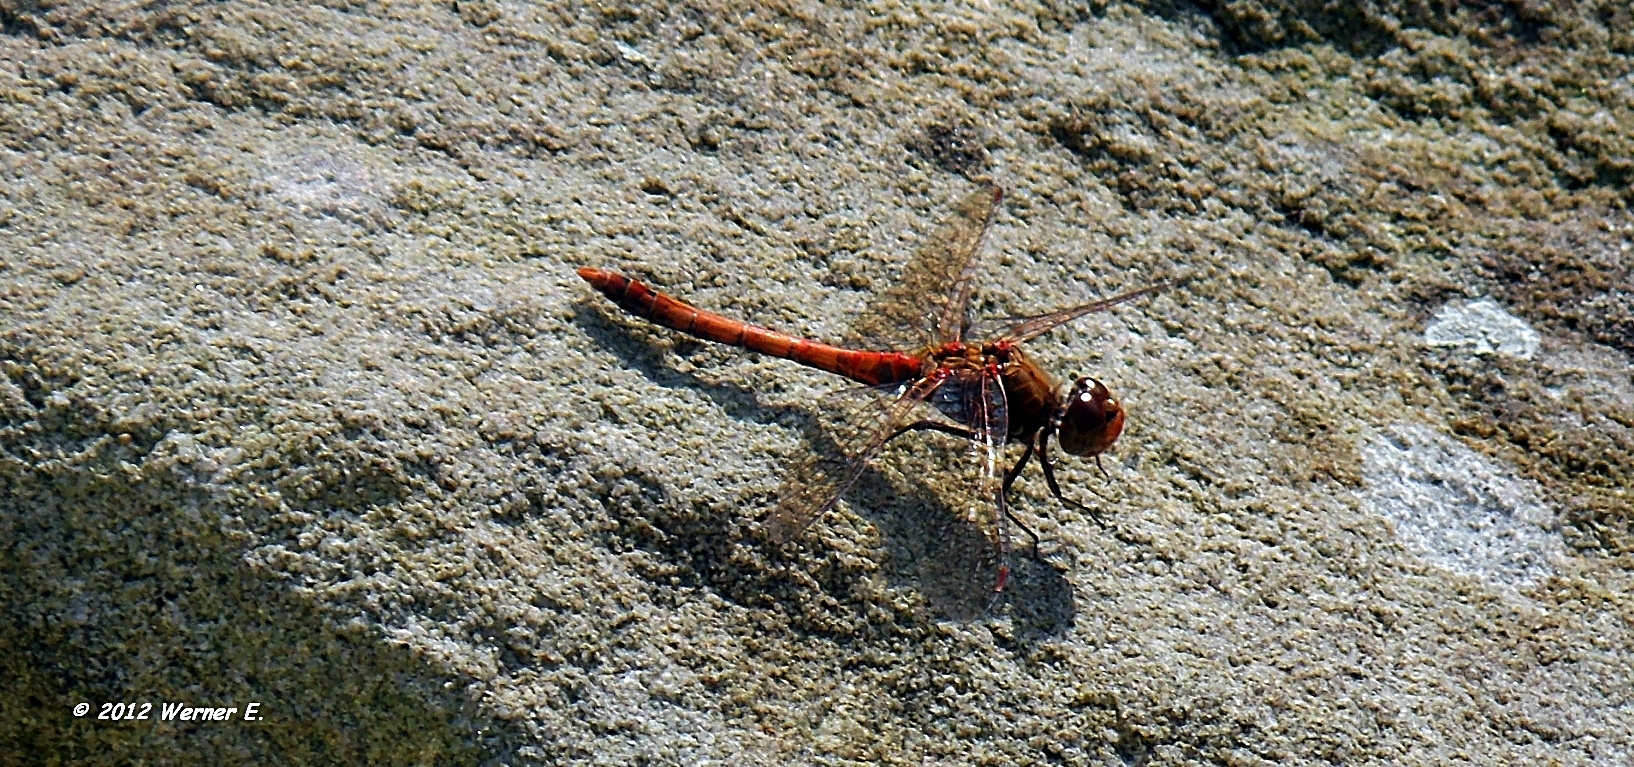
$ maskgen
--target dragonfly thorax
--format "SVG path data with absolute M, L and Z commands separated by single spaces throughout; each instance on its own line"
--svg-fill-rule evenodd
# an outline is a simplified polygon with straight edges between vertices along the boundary
M 979 344 L 950 343 L 928 350 L 924 355 L 928 376 L 952 375 L 954 371 L 977 371 L 993 377 L 1001 388 L 1008 422 L 1008 437 L 1013 440 L 1028 441 L 1040 430 L 1051 425 L 1062 405 L 1055 380 L 1037 365 L 1016 345 L 1002 341 Z M 968 405 L 956 403 L 951 399 L 937 399 L 931 403 L 947 416 L 967 424 L 971 423 Z
M 1003 366 L 1012 347 L 1001 348 L 996 344 L 976 344 L 960 342 L 951 342 L 937 346 L 930 347 L 921 355 L 926 361 L 926 373 L 933 374 L 938 370 L 980 370 L 992 365 Z

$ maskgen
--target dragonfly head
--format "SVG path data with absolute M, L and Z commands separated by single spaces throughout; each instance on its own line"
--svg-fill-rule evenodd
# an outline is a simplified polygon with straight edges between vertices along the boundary
M 1124 424 L 1124 410 L 1102 383 L 1092 378 L 1085 377 L 1077 380 L 1071 389 L 1063 407 L 1058 410 L 1054 425 L 1059 446 L 1067 453 L 1085 457 L 1098 455 L 1111 447 L 1120 434 Z

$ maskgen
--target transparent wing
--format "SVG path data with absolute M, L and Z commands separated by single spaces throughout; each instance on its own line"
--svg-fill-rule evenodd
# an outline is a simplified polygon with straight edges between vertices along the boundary
M 1167 280 L 1109 298 L 1045 314 L 1014 320 L 1012 325 L 994 340 L 1016 343 L 1024 342 L 1066 323 L 1088 314 L 1102 311 L 1133 300 L 1170 289 L 1185 279 Z
M 962 482 L 961 505 L 957 507 L 964 523 L 977 530 L 990 547 L 985 553 L 972 552 L 975 558 L 964 556 L 957 557 L 971 563 L 985 563 L 998 571 L 994 590 L 1002 590 L 1008 576 L 1009 532 L 1001 493 L 1004 453 L 1008 437 L 1008 412 L 1006 396 L 998 370 L 951 370 L 942 386 L 932 397 L 932 402 L 944 415 L 967 426 L 970 431 L 970 467 L 975 474 Z
M 889 440 L 918 418 L 916 411 L 941 385 L 941 379 L 926 378 L 911 381 L 894 400 L 879 395 L 880 387 L 847 390 L 842 396 L 852 404 L 846 411 L 821 413 L 831 443 L 815 450 L 812 457 L 792 471 L 779 490 L 779 501 L 766 524 L 767 533 L 774 542 L 783 543 L 796 537 L 817 518 L 832 508 Z M 831 397 L 824 401 L 835 405 L 839 399 Z
M 1001 482 L 1003 455 L 1008 436 L 1008 420 L 1007 403 L 1001 377 L 994 371 L 966 370 L 949 377 L 951 385 L 943 388 L 959 391 L 964 414 L 950 416 L 968 423 L 972 431 L 971 456 L 977 469 L 978 488 L 967 496 L 965 515 L 967 520 L 983 531 L 998 550 L 1002 559 L 1009 551 L 1009 538 L 999 494 Z
M 996 187 L 984 187 L 955 205 L 953 214 L 930 236 L 908 264 L 900 278 L 875 298 L 853 324 L 848 341 L 859 342 L 878 348 L 915 349 L 933 342 L 944 343 L 962 338 L 977 266 L 976 255 L 1002 198 L 1002 191 Z

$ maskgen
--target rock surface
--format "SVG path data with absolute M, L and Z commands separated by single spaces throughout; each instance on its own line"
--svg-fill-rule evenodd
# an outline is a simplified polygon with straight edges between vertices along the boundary
M 1634 179 L 1634 18 L 1624 3 L 1176 2 L 934 5 L 351 3 L 0 3 L 0 728 L 29 763 L 658 763 L 1601 764 L 1634 762 L 1634 292 L 1629 185 Z M 1053 501 L 1034 469 L 1017 485 L 1017 510 L 1044 538 L 1042 561 L 1021 560 L 1004 600 L 990 606 L 979 532 L 957 522 L 962 450 L 936 435 L 900 447 L 795 544 L 771 546 L 759 526 L 785 469 L 822 438 L 812 409 L 841 381 L 627 320 L 573 275 L 579 265 L 624 269 L 698 305 L 798 333 L 836 340 L 952 205 L 982 180 L 1009 192 L 988 243 L 977 314 L 1027 315 L 1190 271 L 1183 288 L 1061 328 L 1028 347 L 1051 370 L 1105 379 L 1130 408 L 1130 426 L 1105 467 L 1062 461 L 1068 492 L 1102 511 L 1107 528 Z M 1530 359 L 1425 342 L 1436 314 L 1484 298 L 1537 336 Z M 259 721 L 99 721 L 98 704 L 261 705 Z

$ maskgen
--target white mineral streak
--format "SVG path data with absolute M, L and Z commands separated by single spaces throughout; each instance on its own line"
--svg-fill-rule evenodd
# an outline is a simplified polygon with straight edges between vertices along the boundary
M 1476 576 L 1492 584 L 1524 588 L 1553 573 L 1565 550 L 1553 529 L 1554 517 L 1534 482 L 1515 477 L 1512 470 L 1419 423 L 1397 423 L 1363 441 L 1361 448 L 1367 485 L 1364 496 L 1375 511 L 1390 519 L 1404 548 L 1422 559 L 1456 573 Z
M 1524 321 L 1508 313 L 1492 299 L 1482 299 L 1460 305 L 1449 303 L 1440 310 L 1425 331 L 1425 342 L 1432 346 L 1468 348 L 1475 355 L 1497 354 L 1525 359 L 1531 359 L 1539 349 L 1540 336 Z

